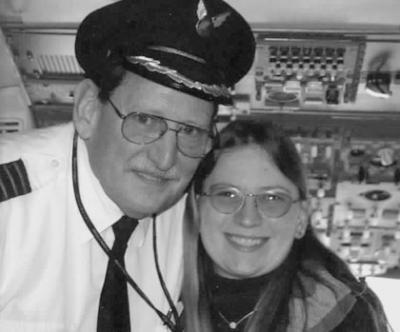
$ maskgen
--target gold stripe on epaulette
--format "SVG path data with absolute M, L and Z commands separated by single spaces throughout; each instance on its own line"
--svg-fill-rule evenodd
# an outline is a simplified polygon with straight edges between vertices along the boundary
M 24 195 L 31 192 L 31 188 L 29 180 L 24 163 L 21 159 L 15 161 L 0 165 L 0 202 L 8 200 L 15 197 Z

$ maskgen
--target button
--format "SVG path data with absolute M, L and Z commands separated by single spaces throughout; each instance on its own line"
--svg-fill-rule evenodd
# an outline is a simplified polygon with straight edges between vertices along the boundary
M 324 188 L 318 188 L 317 192 L 317 196 L 318 198 L 322 198 L 325 197 L 325 192 Z
M 51 162 L 51 166 L 56 167 L 57 167 L 61 164 L 60 163 L 57 159 L 53 159 Z
M 318 155 L 318 147 L 317 145 L 313 145 L 312 147 L 311 145 L 311 156 L 312 158 L 316 158 Z
M 370 242 L 368 241 L 371 237 L 371 231 L 369 230 L 364 230 L 362 234 L 362 240 L 365 242 Z

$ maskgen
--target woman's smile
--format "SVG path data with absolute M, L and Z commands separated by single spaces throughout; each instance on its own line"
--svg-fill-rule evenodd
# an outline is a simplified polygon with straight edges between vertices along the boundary
M 244 252 L 252 252 L 257 250 L 264 245 L 268 241 L 268 237 L 245 236 L 236 234 L 225 233 L 225 237 L 230 245 L 237 250 Z

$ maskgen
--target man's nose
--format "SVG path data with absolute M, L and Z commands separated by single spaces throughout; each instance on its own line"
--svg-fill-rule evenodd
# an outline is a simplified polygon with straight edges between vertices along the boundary
M 243 204 L 241 208 L 235 215 L 235 222 L 239 224 L 243 227 L 255 227 L 260 226 L 263 222 L 263 217 L 260 212 L 257 206 L 256 200 L 254 196 L 245 196 Z
M 156 141 L 150 144 L 149 154 L 149 158 L 159 170 L 166 171 L 173 167 L 176 162 L 178 150 L 177 149 L 177 141 L 176 132 L 172 130 L 168 130 L 165 134 Z

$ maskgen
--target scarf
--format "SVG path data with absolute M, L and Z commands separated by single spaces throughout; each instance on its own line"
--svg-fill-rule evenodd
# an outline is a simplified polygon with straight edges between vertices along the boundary
M 307 332 L 325 332 L 330 331 L 339 325 L 351 310 L 356 302 L 356 298 L 348 286 L 335 278 L 325 269 L 321 266 L 311 261 L 307 261 L 303 263 L 303 272 L 297 272 L 301 286 L 297 285 L 293 285 L 293 296 L 289 303 L 289 325 L 286 332 L 295 332 L 302 331 L 305 325 Z M 301 298 L 300 286 L 306 295 L 305 299 Z M 305 272 L 310 271 L 310 273 Z
M 306 332 L 327 332 L 332 330 L 342 322 L 351 310 L 356 302 L 356 298 L 348 286 L 335 278 L 323 267 L 317 263 L 310 261 L 302 262 L 302 270 L 297 273 L 299 283 L 294 283 L 292 291 L 292 297 L 289 301 L 289 323 L 286 332 L 296 332 L 303 331 L 304 327 Z M 260 293 L 269 279 L 269 274 L 259 277 L 241 280 L 233 280 L 214 275 L 210 275 L 209 284 L 212 295 L 212 307 L 221 310 L 229 318 L 242 316 L 253 308 L 258 300 Z M 227 323 L 221 322 L 217 314 L 213 311 L 212 316 L 215 324 L 223 326 Z

